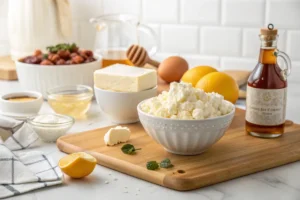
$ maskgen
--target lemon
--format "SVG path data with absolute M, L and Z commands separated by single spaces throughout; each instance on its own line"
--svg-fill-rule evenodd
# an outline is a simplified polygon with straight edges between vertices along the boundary
M 84 152 L 77 152 L 79 153 L 74 153 L 66 156 L 61 159 L 60 160 L 58 165 L 64 173 L 73 178 L 81 178 L 89 175 L 94 169 L 96 165 L 96 159 L 92 156 Z
M 216 72 L 218 71 L 214 68 L 209 66 L 199 66 L 192 68 L 185 72 L 181 79 L 181 81 L 188 83 L 191 83 L 195 88 L 195 86 L 200 79 L 204 76 L 212 72 Z
M 235 80 L 230 76 L 225 73 L 221 72 L 213 72 L 206 75 L 201 79 L 200 79 L 196 85 L 196 88 L 198 88 L 202 89 L 206 92 L 215 92 L 220 94 L 224 96 L 224 99 L 234 103 L 237 101 L 239 94 L 239 88 Z

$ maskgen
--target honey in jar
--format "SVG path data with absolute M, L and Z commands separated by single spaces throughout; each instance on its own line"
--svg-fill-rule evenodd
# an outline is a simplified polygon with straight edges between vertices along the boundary
M 114 64 L 123 64 L 131 66 L 133 66 L 133 65 L 127 57 L 126 55 L 126 51 L 124 50 L 108 50 L 104 52 L 102 52 L 102 68 L 104 68 Z
M 284 128 L 286 109 L 287 87 L 287 76 L 290 74 L 291 64 L 289 57 L 284 53 L 277 49 L 277 37 L 278 39 L 277 31 L 272 24 L 268 24 L 268 28 L 261 29 L 261 34 L 259 35 L 261 42 L 260 54 L 259 56 L 258 63 L 252 72 L 248 80 L 247 87 L 246 110 L 246 132 L 253 136 L 267 138 L 273 138 L 281 136 L 284 132 Z M 284 60 L 285 68 L 280 67 L 277 62 L 278 56 Z

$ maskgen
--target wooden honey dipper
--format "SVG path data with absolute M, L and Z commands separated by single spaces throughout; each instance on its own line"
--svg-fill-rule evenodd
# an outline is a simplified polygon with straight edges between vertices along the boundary
M 154 60 L 150 59 L 146 50 L 142 47 L 138 45 L 133 45 L 127 50 L 126 55 L 127 57 L 135 66 L 142 67 L 147 63 L 152 65 L 156 67 L 158 67 L 160 63 Z

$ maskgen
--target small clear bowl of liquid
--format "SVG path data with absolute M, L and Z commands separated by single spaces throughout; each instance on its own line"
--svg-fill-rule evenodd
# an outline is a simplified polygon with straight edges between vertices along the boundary
M 51 107 L 56 113 L 71 116 L 75 118 L 79 118 L 84 117 L 87 111 L 89 110 L 93 96 L 93 90 L 91 87 L 83 85 L 76 85 L 72 86 L 63 86 L 50 89 L 47 92 L 48 98 L 48 102 Z

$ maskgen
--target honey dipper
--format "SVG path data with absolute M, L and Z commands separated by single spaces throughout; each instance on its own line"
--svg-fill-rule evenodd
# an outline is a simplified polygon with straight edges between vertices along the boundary
M 158 67 L 160 63 L 154 60 L 150 59 L 146 50 L 142 47 L 138 45 L 133 45 L 127 50 L 126 55 L 127 57 L 135 66 L 142 67 L 147 63 L 152 65 L 156 67 Z

